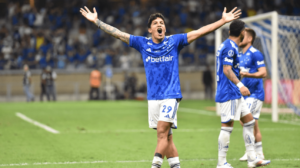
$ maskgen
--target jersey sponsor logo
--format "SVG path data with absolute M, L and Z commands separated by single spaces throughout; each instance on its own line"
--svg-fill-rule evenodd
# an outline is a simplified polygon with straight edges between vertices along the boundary
M 147 42 L 147 45 L 152 45 L 152 43 L 151 42 Z
M 250 55 L 250 53 L 245 54 L 248 55 Z
M 241 72 L 249 72 L 250 70 L 250 68 L 240 67 Z
M 234 55 L 234 51 L 233 50 L 229 50 L 228 52 L 228 56 L 232 57 Z
M 226 57 L 224 61 L 226 62 L 233 63 L 233 60 L 229 59 Z
M 151 52 L 151 48 L 147 48 L 149 49 L 146 49 L 146 51 Z
M 167 45 L 168 41 L 162 42 L 165 44 L 163 45 Z
M 257 65 L 261 65 L 264 64 L 264 61 L 257 61 Z
M 173 60 L 173 56 L 169 55 L 169 56 L 154 57 L 149 56 L 146 58 L 146 62 L 150 62 L 148 61 L 153 62 L 168 62 Z
M 166 118 L 170 118 L 169 114 L 165 115 L 167 116 L 163 116 Z

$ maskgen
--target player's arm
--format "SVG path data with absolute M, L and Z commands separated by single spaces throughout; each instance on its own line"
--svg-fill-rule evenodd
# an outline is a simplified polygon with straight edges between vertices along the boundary
M 226 7 L 225 7 L 223 12 L 222 17 L 221 19 L 211 24 L 205 26 L 197 30 L 192 31 L 188 33 L 187 32 L 187 37 L 188 43 L 191 43 L 197 39 L 204 36 L 205 35 L 217 29 L 226 23 L 236 19 L 240 17 L 241 13 L 241 10 L 237 10 L 236 12 L 237 6 L 228 13 L 226 13 Z
M 230 65 L 223 65 L 223 72 L 228 79 L 232 82 L 239 87 L 240 91 L 241 92 L 243 96 L 247 96 L 250 95 L 250 92 L 247 87 L 244 86 L 240 81 L 232 70 L 232 66 Z
M 81 8 L 80 11 L 83 16 L 90 21 L 97 25 L 97 26 L 108 34 L 116 38 L 121 40 L 126 43 L 129 44 L 130 34 L 123 32 L 118 29 L 103 22 L 98 19 L 97 13 L 95 7 L 93 8 L 94 12 L 95 13 L 90 12 L 90 11 L 85 5 L 85 9 Z
M 265 78 L 267 76 L 267 72 L 266 67 L 260 67 L 259 69 L 258 67 L 258 72 L 253 73 L 243 72 L 240 73 L 241 77 L 257 78 Z

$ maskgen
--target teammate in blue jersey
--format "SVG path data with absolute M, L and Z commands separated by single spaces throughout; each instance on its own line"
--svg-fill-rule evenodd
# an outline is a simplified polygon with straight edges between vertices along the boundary
M 158 13 L 150 15 L 148 22 L 148 31 L 151 35 L 150 38 L 131 35 L 121 31 L 116 28 L 104 23 L 99 20 L 95 8 L 93 13 L 86 7 L 80 10 L 83 16 L 87 18 L 90 21 L 95 23 L 102 30 L 116 38 L 121 40 L 137 50 L 141 53 L 144 64 L 146 74 L 148 95 L 148 105 L 149 127 L 157 130 L 157 145 L 151 168 L 160 168 L 163 162 L 164 157 L 166 156 L 171 168 L 180 168 L 180 164 L 177 150 L 173 142 L 172 131 L 171 127 L 177 129 L 177 110 L 182 96 L 180 88 L 180 83 L 178 71 L 178 56 L 181 49 L 185 46 L 191 43 L 197 39 L 217 29 L 226 23 L 236 19 L 241 15 L 241 11 L 235 8 L 227 14 L 225 7 L 223 13 L 222 18 L 218 21 L 188 33 L 165 36 L 166 31 L 165 20 L 162 14 Z
M 226 158 L 227 152 L 229 147 L 230 135 L 233 129 L 234 120 L 240 120 L 244 123 L 243 126 L 243 135 L 245 143 L 246 148 L 246 152 L 248 160 L 248 167 L 252 168 L 262 166 L 268 165 L 271 161 L 266 161 L 260 158 L 256 158 L 256 154 L 254 150 L 254 139 L 253 130 L 255 122 L 242 96 L 249 96 L 250 94 L 249 90 L 243 84 L 239 79 L 239 67 L 238 46 L 244 38 L 245 30 L 245 23 L 240 20 L 235 20 L 230 24 L 229 33 L 229 38 L 222 43 L 217 52 L 217 66 L 216 73 L 217 80 L 216 101 L 220 107 L 221 115 L 221 129 L 218 140 L 219 146 L 218 157 L 218 161 L 217 168 L 232 168 L 232 166 L 227 162 Z
M 267 72 L 264 61 L 264 58 L 261 52 L 252 46 L 256 36 L 255 30 L 246 27 L 245 31 L 245 35 L 243 41 L 238 46 L 242 48 L 242 52 L 239 57 L 240 69 L 240 76 L 243 77 L 242 82 L 250 91 L 250 96 L 244 96 L 247 106 L 252 114 L 255 121 L 254 131 L 255 141 L 255 151 L 258 158 L 264 159 L 262 147 L 261 133 L 258 126 L 258 121 L 263 103 L 264 99 L 264 90 L 262 77 L 263 78 L 267 76 Z M 247 161 L 247 156 L 246 153 L 239 161 Z

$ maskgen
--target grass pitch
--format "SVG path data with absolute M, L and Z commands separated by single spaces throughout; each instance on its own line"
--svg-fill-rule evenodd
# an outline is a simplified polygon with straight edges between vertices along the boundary
M 156 132 L 148 127 L 147 101 L 99 101 L 93 102 L 19 103 L 0 103 L 0 167 L 67 168 L 103 167 L 108 168 L 145 168 L 150 167 L 156 145 Z M 220 118 L 212 111 L 207 111 L 206 107 L 215 105 L 214 101 L 183 100 L 180 104 L 178 115 L 178 130 L 173 131 L 174 141 L 178 149 L 182 168 L 212 168 L 217 166 L 218 138 L 220 128 Z M 263 148 L 266 159 L 271 159 L 270 168 L 300 167 L 300 124 L 296 125 L 271 122 L 271 114 L 261 114 L 260 126 L 263 138 Z M 239 158 L 244 154 L 245 150 L 242 134 L 242 127 L 236 121 L 230 141 L 230 146 L 227 158 L 234 168 L 248 167 L 246 162 L 239 162 Z M 34 120 L 44 124 L 60 132 L 59 134 L 54 134 L 23 120 L 15 115 L 17 111 Z M 165 158 L 162 168 L 169 168 L 168 163 Z

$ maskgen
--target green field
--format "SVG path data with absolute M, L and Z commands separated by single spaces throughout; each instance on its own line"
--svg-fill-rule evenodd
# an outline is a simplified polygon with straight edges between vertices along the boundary
M 69 168 L 101 167 L 106 168 L 150 168 L 156 144 L 156 132 L 148 128 L 147 101 L 101 101 L 93 102 L 19 103 L 0 103 L 0 167 Z M 215 105 L 213 101 L 183 100 L 180 105 L 178 113 L 178 130 L 173 131 L 174 141 L 178 149 L 182 168 L 215 168 L 217 164 L 218 140 L 220 128 L 220 118 L 212 111 L 207 111 L 206 107 Z M 300 124 L 272 123 L 270 114 L 262 114 L 260 125 L 263 137 L 263 145 L 265 157 L 273 162 L 268 167 L 273 168 L 300 167 Z M 242 135 L 242 128 L 237 121 L 231 137 L 230 147 L 228 154 L 228 161 L 235 168 L 247 167 L 247 163 L 237 161 L 246 152 Z M 60 132 L 59 134 L 54 134 L 23 120 L 16 116 L 17 111 L 34 120 L 44 124 Z M 166 158 L 162 167 L 165 168 L 169 167 Z

